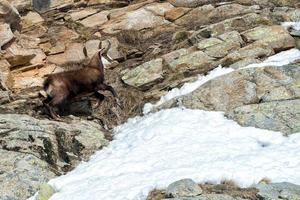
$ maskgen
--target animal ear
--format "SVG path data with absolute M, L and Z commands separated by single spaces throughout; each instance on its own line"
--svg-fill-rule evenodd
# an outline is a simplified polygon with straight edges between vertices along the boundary
M 90 60 L 88 66 L 91 67 L 99 67 L 101 60 L 101 51 L 99 51 L 95 53 Z

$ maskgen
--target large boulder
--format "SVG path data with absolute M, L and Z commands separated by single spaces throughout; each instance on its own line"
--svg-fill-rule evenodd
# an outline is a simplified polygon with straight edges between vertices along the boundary
M 221 76 L 209 81 L 191 93 L 171 100 L 162 105 L 160 108 L 167 108 L 175 106 L 179 103 L 188 108 L 194 109 L 215 110 L 228 112 L 232 118 L 237 120 L 241 125 L 259 127 L 277 131 L 279 130 L 285 133 L 294 133 L 299 131 L 299 123 L 292 122 L 299 120 L 299 102 L 295 100 L 300 98 L 300 91 L 298 87 L 300 80 L 300 67 L 296 65 L 287 65 L 289 66 L 273 67 L 249 68 L 235 71 L 231 73 Z M 286 106 L 294 100 L 293 112 L 289 106 Z M 288 120 L 293 117 L 296 119 L 291 119 L 291 124 Z
M 95 123 L 83 120 L 75 119 L 68 123 L 60 122 L 56 122 L 48 120 L 39 120 L 27 115 L 11 114 L 0 114 L 0 156 L 1 160 L 0 167 L 1 174 L 0 179 L 1 186 L 0 191 L 0 199 L 25 199 L 34 194 L 38 189 L 40 184 L 67 170 L 71 169 L 79 162 L 86 159 L 95 151 L 105 146 L 108 142 L 105 138 L 104 133 L 99 125 Z

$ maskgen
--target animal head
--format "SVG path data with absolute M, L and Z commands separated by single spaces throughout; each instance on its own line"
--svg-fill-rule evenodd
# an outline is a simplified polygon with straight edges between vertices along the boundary
M 107 40 L 108 45 L 102 47 L 102 43 L 101 41 L 101 46 L 102 48 L 97 52 L 94 55 L 91 59 L 88 65 L 90 67 L 103 67 L 110 64 L 113 60 L 109 57 L 107 53 L 108 53 L 109 49 L 111 48 L 111 44 L 109 40 Z

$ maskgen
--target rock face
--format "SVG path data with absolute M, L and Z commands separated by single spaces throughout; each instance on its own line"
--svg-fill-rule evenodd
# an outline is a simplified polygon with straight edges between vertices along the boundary
M 115 62 L 111 65 L 105 65 L 105 80 L 114 87 L 125 106 L 121 109 L 115 106 L 115 102 L 110 95 L 106 95 L 100 106 L 93 110 L 90 101 L 86 100 L 69 104 L 65 109 L 67 114 L 82 115 L 93 115 L 103 126 L 111 128 L 140 113 L 140 109 L 145 102 L 154 101 L 169 90 L 195 78 L 196 73 L 205 74 L 219 65 L 239 69 L 249 64 L 262 62 L 269 56 L 286 49 L 300 46 L 299 32 L 291 27 L 285 29 L 278 25 L 285 21 L 300 21 L 299 0 L 239 0 L 233 1 L 211 0 L 172 0 L 164 1 L 148 0 L 144 1 L 90 0 L 85 1 L 63 0 L 0 0 L 0 112 L 0 144 L 1 150 L 0 181 L 9 183 L 3 187 L 5 191 L 0 199 L 21 199 L 34 193 L 42 182 L 74 167 L 79 160 L 86 158 L 93 152 L 106 144 L 101 127 L 85 120 L 73 120 L 70 124 L 54 122 L 50 120 L 39 120 L 28 116 L 44 118 L 39 107 L 40 100 L 36 92 L 41 89 L 44 78 L 48 74 L 84 67 L 85 62 L 109 40 L 112 44 L 108 54 Z M 282 131 L 287 134 L 299 131 L 299 66 L 293 66 L 246 69 L 212 80 L 191 94 L 162 105 L 166 108 L 182 103 L 191 108 L 225 111 L 227 116 L 237 121 L 242 125 Z M 189 198 L 210 199 L 231 199 L 227 195 L 204 195 Z M 26 115 L 12 115 L 4 113 L 26 113 Z M 12 169 L 13 164 L 19 167 Z M 32 128 L 26 128 L 25 124 Z
M 41 183 L 45 182 L 54 177 L 57 173 L 61 173 L 74 165 L 81 160 L 87 158 L 96 150 L 107 144 L 106 140 L 100 126 L 94 123 L 82 120 L 78 121 L 73 121 L 68 124 L 61 122 L 55 122 L 47 120 L 38 120 L 27 115 L 9 114 L 1 114 L 0 117 L 0 153 L 1 160 L 0 169 L 2 173 L 0 177 L 0 182 L 3 187 L 0 188 L 0 199 L 25 199 L 35 193 Z
M 178 101 L 187 108 L 224 111 L 230 113 L 229 115 L 243 125 L 249 125 L 276 131 L 282 131 L 287 134 L 294 133 L 299 131 L 299 109 L 298 100 L 293 101 L 295 110 L 291 111 L 287 111 L 287 104 L 292 100 L 300 98 L 300 90 L 297 88 L 300 80 L 300 68 L 296 65 L 288 65 L 290 66 L 255 68 L 250 68 L 237 71 L 231 73 L 214 79 L 206 83 L 188 95 L 171 100 L 161 107 L 165 108 L 176 105 Z M 290 118 L 291 123 L 296 122 L 292 125 L 288 122 Z

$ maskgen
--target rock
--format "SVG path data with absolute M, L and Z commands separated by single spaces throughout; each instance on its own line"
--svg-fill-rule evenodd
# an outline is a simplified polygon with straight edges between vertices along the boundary
M 44 78 L 43 77 L 48 74 L 60 72 L 64 71 L 63 70 L 63 68 L 57 66 L 52 64 L 49 65 L 49 64 L 42 67 L 34 67 L 30 69 L 29 68 L 25 71 L 21 71 L 22 69 L 15 71 L 17 70 L 14 70 L 13 81 L 14 83 L 13 88 L 18 89 L 24 89 L 34 87 L 42 87 L 44 80 Z
M 21 152 L 15 151 L 11 149 L 6 150 L 1 148 L 0 151 L 0 158 L 1 162 L 0 167 L 1 174 L 0 181 L 1 186 L 0 191 L 0 199 L 25 199 L 33 195 L 37 190 L 41 182 L 46 182 L 55 177 L 55 173 L 50 170 L 48 163 L 40 159 L 33 155 Z M 6 133 L 1 124 L 1 140 L 3 137 L 3 133 Z
M 38 200 L 49 200 L 51 196 L 55 193 L 55 191 L 51 186 L 46 183 L 42 183 L 44 184 L 41 184 L 38 192 L 37 199 Z
M 120 32 L 120 30 L 139 30 L 153 28 L 158 27 L 162 25 L 166 25 L 170 24 L 170 22 L 166 20 L 161 16 L 157 15 L 154 13 L 144 8 L 140 8 L 140 9 L 125 13 L 118 18 L 111 20 L 107 23 L 102 26 L 103 32 L 110 34 L 112 34 Z
M 127 84 L 131 86 L 143 89 L 148 87 L 163 79 L 163 69 L 162 60 L 163 59 L 159 58 L 158 59 L 149 61 L 135 68 L 128 71 L 122 76 L 122 80 Z
M 235 69 L 237 69 L 245 67 L 251 64 L 253 64 L 260 63 L 261 61 L 255 58 L 251 58 L 251 57 L 249 58 L 245 58 L 230 65 L 229 67 Z
M 156 15 L 161 16 L 163 17 L 166 13 L 167 12 L 174 8 L 174 6 L 173 6 L 169 3 L 167 2 L 163 2 L 165 3 L 156 3 L 150 4 L 144 7 L 145 9 L 146 10 L 151 12 L 155 14 Z
M 291 183 L 285 182 L 281 182 L 283 183 L 276 183 L 264 184 L 264 183 L 256 185 L 255 187 L 259 190 L 258 197 L 263 200 L 267 200 L 272 199 L 277 200 L 281 199 L 292 200 L 300 199 L 300 186 Z
M 64 26 L 53 26 L 48 29 L 47 36 L 48 36 L 50 40 L 52 40 L 56 42 L 56 45 L 52 45 L 55 46 L 60 46 L 65 45 L 69 43 L 71 43 L 71 41 L 79 38 L 79 34 L 72 30 Z
M 30 64 L 31 59 L 35 57 L 37 55 L 32 51 L 28 51 L 28 49 L 24 49 L 18 45 L 14 43 L 10 47 L 6 49 L 5 59 L 9 62 L 12 67 L 15 67 L 21 65 L 26 65 Z
M 0 166 L 1 173 L 0 180 L 1 185 L 0 192 L 0 199 L 12 199 L 25 199 L 33 195 L 38 189 L 41 183 L 46 182 L 57 175 L 53 173 L 53 168 L 57 174 L 72 168 L 79 162 L 86 159 L 97 150 L 108 144 L 101 127 L 94 122 L 77 119 L 72 120 L 67 123 L 61 122 L 56 122 L 48 120 L 39 120 L 27 115 L 13 114 L 0 114 L 0 157 L 1 161 Z
M 184 179 L 177 181 L 169 185 L 166 190 L 166 195 L 169 197 L 176 197 L 174 198 L 183 197 L 192 197 L 200 195 L 202 192 L 202 190 L 198 184 L 196 183 L 191 179 Z
M 0 105 L 6 103 L 8 103 L 10 100 L 10 92 L 8 91 L 3 91 L 1 88 L 0 93 Z
M 203 25 L 209 24 L 223 20 L 232 17 L 245 14 L 255 12 L 260 8 L 256 6 L 245 6 L 238 4 L 228 4 L 222 5 L 216 8 L 210 4 L 209 4 L 194 9 L 179 19 L 174 22 L 178 25 L 188 25 L 190 24 L 198 26 Z
M 245 200 L 247 199 L 238 198 L 234 198 L 226 194 L 202 194 L 202 195 L 195 197 L 186 197 L 174 198 L 162 199 L 165 200 Z
M 32 1 L 24 0 L 12 0 L 12 1 L 10 0 L 11 5 L 17 9 L 19 13 L 20 12 L 24 12 L 31 9 L 32 5 Z
M 26 14 L 26 15 L 22 17 L 22 28 L 27 28 L 44 22 L 44 20 L 37 12 L 33 12 L 31 11 Z
M 227 32 L 225 36 L 223 36 L 221 35 L 220 37 L 222 40 L 215 38 L 213 38 L 205 39 L 198 43 L 197 47 L 208 55 L 215 58 L 221 58 L 225 56 L 229 53 L 240 48 L 243 40 L 237 32 L 231 32 L 228 34 Z M 228 37 L 232 37 L 231 39 Z
M 265 44 L 266 44 L 275 50 L 276 52 L 295 47 L 295 41 L 293 37 L 289 34 L 287 30 L 286 30 L 281 26 L 261 26 L 247 31 L 242 34 L 242 35 L 247 42 L 250 42 L 259 41 Z
M 176 7 L 184 7 L 193 8 L 203 5 L 211 3 L 211 0 L 200 0 L 202 1 L 196 0 L 169 0 L 167 1 Z M 222 0 L 214 0 L 214 2 L 218 2 Z
M 188 39 L 194 44 L 196 44 L 205 38 L 208 38 L 217 36 L 225 33 L 231 31 L 236 31 L 241 32 L 258 26 L 264 24 L 272 24 L 271 20 L 255 13 L 250 13 L 245 15 L 232 18 L 213 24 L 212 24 L 193 33 L 193 35 Z
M 300 110 L 300 99 L 295 100 L 291 100 L 276 102 L 275 101 L 257 104 L 253 104 L 249 105 L 241 106 L 227 112 L 226 116 L 238 122 L 242 126 L 250 126 L 268 130 L 279 131 L 287 135 L 290 134 L 300 132 L 300 115 L 298 111 Z
M 113 37 L 114 38 L 107 39 L 109 40 L 111 44 L 111 48 L 109 49 L 107 53 L 108 55 L 111 59 L 120 61 L 121 60 L 125 57 L 123 55 L 119 50 L 119 46 L 120 44 L 117 38 Z
M 192 72 L 203 73 L 207 72 L 215 67 L 214 64 L 214 58 L 211 57 L 206 54 L 202 51 L 197 51 L 192 53 L 178 57 L 178 59 L 174 59 L 173 61 L 169 62 L 169 66 L 172 71 L 180 72 L 181 73 L 188 72 Z
M 101 47 L 100 40 L 90 40 L 86 42 L 84 48 L 84 52 L 86 52 L 86 56 L 89 58 L 93 58 L 92 57 L 96 52 L 100 50 L 100 45 Z
M 0 51 L 4 45 L 11 41 L 14 37 L 14 35 L 11 30 L 9 25 L 7 24 L 0 24 Z
M 48 61 L 51 63 L 58 65 L 65 65 L 75 63 L 79 63 L 83 62 L 85 58 L 84 51 L 83 52 L 84 47 L 83 44 L 79 43 L 72 43 L 67 46 L 66 51 L 62 54 L 52 55 L 47 57 Z
M 239 62 L 246 59 L 252 59 L 265 58 L 274 54 L 275 54 L 274 50 L 270 47 L 269 46 L 259 42 L 255 42 L 238 50 L 234 52 L 230 53 L 222 59 L 221 58 L 220 63 L 225 66 L 229 66 L 237 62 Z
M 12 31 L 21 29 L 20 28 L 20 21 L 21 17 L 20 17 L 19 13 L 16 8 L 12 6 L 9 2 L 5 0 L 1 0 L 0 3 L 0 23 L 4 23 L 9 24 Z
M 96 11 L 98 10 L 91 8 L 87 8 L 79 11 L 77 11 L 70 13 L 70 16 L 73 21 L 75 21 L 80 20 L 90 16 L 98 12 Z
M 177 7 L 175 8 L 173 8 L 166 12 L 165 11 L 165 16 L 164 16 L 166 20 L 172 21 L 172 22 L 186 14 L 186 13 L 190 11 L 190 9 L 189 8 Z
M 5 60 L 0 60 L 0 88 L 7 90 L 10 90 L 8 89 L 12 88 L 13 84 L 13 80 L 10 72 L 10 64 Z
M 185 48 L 177 50 L 176 50 L 162 56 L 162 59 L 163 57 L 165 63 L 171 68 L 172 63 L 180 57 L 189 54 L 187 53 L 191 53 L 191 51 L 187 49 L 183 49 Z
M 102 12 L 92 15 L 78 22 L 80 23 L 84 26 L 90 28 L 102 25 L 109 20 L 108 19 L 107 17 L 109 13 L 108 11 L 102 11 Z
M 300 95 L 300 90 L 296 87 L 300 79 L 300 70 L 299 66 L 289 65 L 288 66 L 274 67 L 248 68 L 240 70 L 221 76 L 209 81 L 191 93 L 181 97 L 176 98 L 167 102 L 159 108 L 169 108 L 177 105 L 177 102 L 181 102 L 182 105 L 188 108 L 195 109 L 213 110 L 222 111 L 230 111 L 241 106 L 266 102 L 280 103 L 286 100 L 299 99 Z M 282 107 L 284 109 L 284 103 Z
M 182 17 L 178 19 L 174 22 L 176 25 L 185 26 L 192 24 L 202 25 L 206 24 L 210 22 L 210 20 L 208 17 L 209 13 L 210 13 L 216 8 L 210 4 L 208 5 L 203 5 L 205 6 L 198 7 L 192 10 L 188 13 Z

